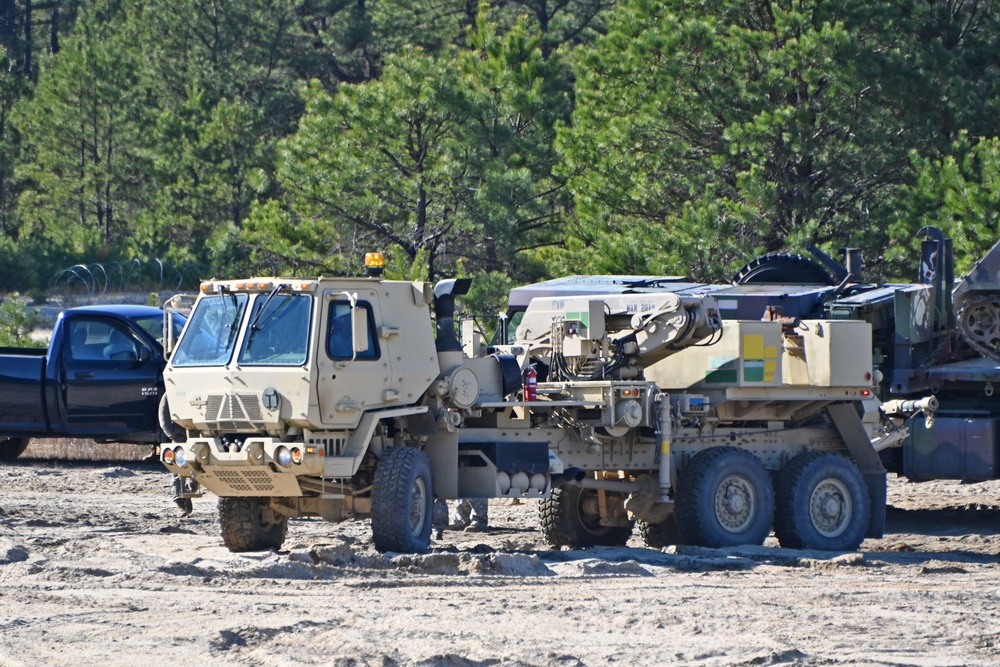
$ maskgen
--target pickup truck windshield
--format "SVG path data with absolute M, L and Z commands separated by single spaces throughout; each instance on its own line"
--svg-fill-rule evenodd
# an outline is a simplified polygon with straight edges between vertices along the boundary
M 255 300 L 248 333 L 238 359 L 241 365 L 303 365 L 307 358 L 310 322 L 313 300 L 311 295 L 275 293 L 267 298 L 259 297 Z
M 224 365 L 230 361 L 248 300 L 247 294 L 221 294 L 202 298 L 197 304 L 171 361 L 173 366 L 201 366 Z

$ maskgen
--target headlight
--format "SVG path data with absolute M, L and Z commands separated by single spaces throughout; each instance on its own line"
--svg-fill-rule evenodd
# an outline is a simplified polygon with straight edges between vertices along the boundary
M 275 452 L 275 459 L 279 465 L 286 467 L 290 466 L 292 462 L 292 455 L 288 448 L 284 447 L 279 447 Z
M 174 453 L 173 449 L 167 448 L 163 450 L 162 455 L 163 462 L 167 464 L 174 464 Z
M 291 458 L 293 463 L 297 464 L 301 464 L 303 459 L 303 453 L 301 449 L 297 447 L 291 448 Z
M 174 459 L 177 466 L 181 467 L 185 467 L 188 463 L 186 450 L 182 447 L 177 447 L 174 451 Z

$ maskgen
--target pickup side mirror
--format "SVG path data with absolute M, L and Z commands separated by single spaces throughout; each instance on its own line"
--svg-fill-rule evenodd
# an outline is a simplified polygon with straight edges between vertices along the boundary
M 149 361 L 153 356 L 152 350 L 142 345 L 139 350 L 139 360 L 143 362 Z

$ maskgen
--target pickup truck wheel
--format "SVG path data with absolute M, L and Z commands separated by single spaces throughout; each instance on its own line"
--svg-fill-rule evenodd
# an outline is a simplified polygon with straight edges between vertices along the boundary
M 644 544 L 649 548 L 660 549 L 673 545 L 678 545 L 683 543 L 678 530 L 675 517 L 672 513 L 666 520 L 658 523 L 651 523 L 644 521 L 636 522 L 639 528 L 639 532 Z
M 267 498 L 225 497 L 219 500 L 219 514 L 221 530 L 224 543 L 231 552 L 261 551 L 281 548 L 287 532 L 288 517 L 278 513 L 269 507 Z
M 371 523 L 375 548 L 380 552 L 425 553 L 429 547 L 432 524 L 434 498 L 429 458 L 424 451 L 410 446 L 388 450 L 377 466 L 371 493 L 372 514 Z
M 0 461 L 8 462 L 17 459 L 26 449 L 29 443 L 29 438 L 4 438 L 0 440 Z
M 864 539 L 869 521 L 870 501 L 866 485 L 856 466 L 843 456 L 829 453 L 808 452 L 799 455 L 790 461 L 781 472 L 778 481 L 775 532 L 781 546 L 788 548 L 834 551 L 855 551 Z
M 550 497 L 541 500 L 539 506 L 541 528 L 546 540 L 554 547 L 566 546 L 577 548 L 585 548 L 595 546 L 624 546 L 630 537 L 633 526 L 601 526 L 597 500 L 598 491 L 577 486 L 564 486 L 553 489 Z
M 743 545 L 761 545 L 770 532 L 774 510 L 774 492 L 769 475 L 757 458 L 749 452 L 733 447 L 712 447 L 694 456 L 681 472 L 677 492 L 675 514 L 680 536 L 685 544 L 715 548 Z

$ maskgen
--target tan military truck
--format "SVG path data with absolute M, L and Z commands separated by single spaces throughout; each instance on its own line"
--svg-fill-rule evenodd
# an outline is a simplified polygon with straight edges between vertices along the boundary
M 591 295 L 536 299 L 528 305 L 513 345 L 487 348 L 471 330 L 461 343 L 455 335 L 455 298 L 467 292 L 468 280 L 446 280 L 436 284 L 383 280 L 375 270 L 367 277 L 206 281 L 164 375 L 169 416 L 185 433 L 184 441 L 161 449 L 166 468 L 218 496 L 223 541 L 233 552 L 281 547 L 290 517 L 318 516 L 331 521 L 370 515 L 375 546 L 381 551 L 422 552 L 429 547 L 433 497 L 539 498 L 542 530 L 554 546 L 624 545 L 637 521 L 646 544 L 656 547 L 678 542 L 711 546 L 761 543 L 773 528 L 783 546 L 854 550 L 866 535 L 881 534 L 885 503 L 885 475 L 876 452 L 904 435 L 872 398 L 871 337 L 868 323 L 853 321 L 723 321 L 713 296 L 670 294 Z

